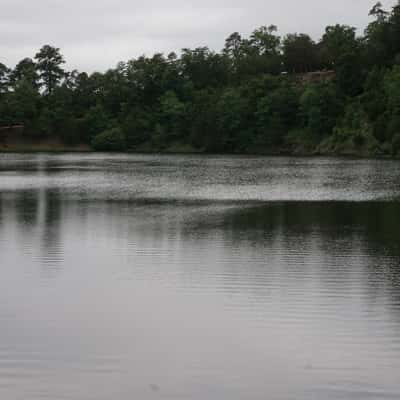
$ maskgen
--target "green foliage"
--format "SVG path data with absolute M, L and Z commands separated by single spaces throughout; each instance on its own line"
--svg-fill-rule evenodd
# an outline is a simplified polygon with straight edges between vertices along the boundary
M 239 140 L 241 132 L 245 131 L 246 126 L 245 122 L 247 106 L 247 100 L 241 96 L 240 92 L 236 89 L 230 88 L 226 88 L 220 95 L 215 107 L 217 112 L 216 120 L 216 128 L 219 133 L 221 142 L 218 145 L 222 147 L 214 150 L 225 151 L 223 150 L 233 152 L 237 149 L 240 149 L 241 144 Z
M 295 126 L 297 121 L 297 116 L 299 108 L 298 96 L 291 86 L 281 86 L 271 88 L 268 94 L 258 100 L 255 115 L 254 113 L 257 129 L 257 141 L 260 145 L 276 147 L 282 144 L 286 135 L 291 127 Z
M 235 32 L 228 37 L 221 53 L 202 47 L 182 50 L 180 57 L 175 53 L 143 56 L 123 62 L 104 72 L 87 73 L 63 70 L 64 59 L 58 48 L 48 45 L 42 47 L 33 59 L 25 58 L 11 70 L 0 62 L 0 124 L 25 123 L 25 134 L 38 137 L 56 137 L 69 144 L 87 143 L 99 150 L 129 150 L 170 151 L 186 149 L 211 152 L 334 152 L 356 154 L 382 152 L 386 154 L 398 153 L 400 125 L 400 3 L 387 12 L 378 2 L 371 10 L 372 21 L 368 26 L 363 37 L 357 37 L 355 28 L 340 24 L 328 26 L 321 40 L 315 42 L 306 34 L 290 34 L 281 40 L 274 25 L 257 28 L 246 38 Z
M 193 147 L 209 151 L 219 151 L 222 147 L 222 139 L 219 131 L 218 130 L 218 112 L 215 105 L 218 100 L 217 93 L 211 89 L 204 89 L 194 92 L 192 101 L 189 106 L 188 113 L 188 120 L 190 121 L 189 130 L 189 140 L 195 146 Z
M 274 55 L 278 54 L 278 50 L 280 45 L 280 37 L 275 35 L 276 30 L 277 32 L 277 27 L 273 25 L 268 26 L 263 26 L 255 30 L 252 34 L 250 38 L 250 42 L 253 47 L 257 49 L 258 54 L 263 54 Z
M 320 84 L 313 84 L 306 87 L 300 98 L 300 114 L 303 121 L 303 125 L 310 133 L 315 140 L 319 140 L 331 134 L 335 126 L 342 107 L 342 103 L 338 96 L 336 87 L 330 83 L 322 83 Z
M 5 64 L 0 63 L 0 95 L 7 92 L 9 87 L 9 76 L 10 72 L 9 68 L 4 65 Z
M 390 140 L 391 139 L 395 136 L 400 133 L 400 115 L 395 115 L 391 117 L 391 118 L 388 122 L 387 129 L 387 133 L 386 137 Z
M 400 132 L 394 135 L 392 139 L 392 150 L 394 155 L 400 155 Z
M 396 115 L 400 115 L 400 66 L 395 66 L 392 70 L 388 71 L 384 79 L 384 85 L 385 91 L 387 98 L 387 106 L 390 112 Z
M 113 128 L 103 132 L 99 134 L 94 137 L 91 144 L 94 149 L 100 151 L 121 151 L 126 150 L 126 142 L 125 137 L 121 129 L 117 128 Z
M 366 155 L 371 154 L 375 154 L 379 152 L 379 144 L 373 134 L 373 130 L 367 115 L 360 102 L 356 101 L 347 105 L 343 116 L 334 130 L 333 135 L 328 138 L 321 144 L 321 148 L 331 153 L 354 154 L 361 154 Z
M 138 146 L 146 142 L 150 141 L 153 127 L 153 123 L 150 117 L 151 113 L 144 110 L 140 108 L 136 108 L 128 111 L 121 124 L 126 139 L 127 147 L 130 149 L 134 149 Z
M 215 53 L 206 47 L 201 47 L 193 50 L 189 49 L 183 49 L 181 58 L 179 63 L 182 70 L 182 76 L 193 83 L 194 87 L 198 89 L 209 87 L 219 87 L 227 83 L 228 76 L 227 59 L 222 55 Z
M 167 138 L 165 139 L 169 142 L 172 142 L 178 139 L 182 136 L 182 132 L 184 132 L 186 120 L 185 122 L 185 104 L 178 98 L 177 94 L 173 91 L 167 91 L 160 99 L 160 122 L 163 126 L 166 132 Z
M 317 46 L 309 36 L 305 34 L 288 34 L 283 41 L 283 60 L 286 71 L 295 72 L 307 72 L 316 70 L 319 66 L 319 58 Z
M 86 141 L 90 141 L 97 135 L 107 129 L 110 123 L 110 119 L 105 110 L 104 107 L 99 104 L 90 107 L 83 117 L 83 122 L 84 128 L 86 132 Z
M 34 87 L 30 81 L 23 79 L 18 84 L 15 88 L 14 91 L 10 97 L 14 102 L 14 113 L 15 117 L 14 120 L 24 123 L 34 119 L 38 112 L 40 105 L 40 96 L 38 92 L 36 87 Z
M 21 85 L 23 83 L 29 84 L 33 89 L 37 90 L 39 86 L 39 77 L 37 71 L 37 66 L 33 60 L 29 58 L 25 58 L 18 63 L 10 75 L 10 82 L 14 89 Z
M 364 110 L 362 106 L 359 102 L 347 104 L 344 115 L 341 120 L 336 130 L 336 135 L 341 135 L 345 138 L 351 138 L 355 144 L 360 144 L 362 140 L 359 138 L 364 135 L 370 133 L 371 129 L 369 122 L 368 117 Z
M 39 73 L 39 77 L 43 86 L 44 86 L 46 94 L 51 94 L 64 76 L 65 76 L 65 72 L 60 66 L 65 63 L 63 56 L 60 53 L 60 49 L 53 47 L 49 45 L 44 45 L 40 50 L 35 56 L 37 63 L 36 67 Z
M 320 43 L 322 61 L 328 68 L 335 68 L 341 58 L 346 54 L 353 51 L 358 45 L 356 38 L 356 28 L 345 25 L 341 25 L 337 24 L 337 25 L 327 27 Z

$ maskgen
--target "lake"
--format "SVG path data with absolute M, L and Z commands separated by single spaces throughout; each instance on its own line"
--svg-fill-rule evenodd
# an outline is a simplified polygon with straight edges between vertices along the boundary
M 400 399 L 400 161 L 276 157 L 71 154 L 1 154 L 0 167 L 0 398 L 6 400 L 129 400 L 244 400 L 305 400 Z

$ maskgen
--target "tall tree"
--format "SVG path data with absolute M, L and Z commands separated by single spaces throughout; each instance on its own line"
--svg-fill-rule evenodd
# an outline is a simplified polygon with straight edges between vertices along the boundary
M 242 39 L 241 35 L 237 32 L 233 32 L 225 41 L 225 45 L 223 51 L 223 53 L 234 59 L 235 59 L 239 58 L 242 52 Z
M 44 45 L 40 50 L 35 56 L 35 58 L 37 61 L 37 68 L 41 82 L 45 89 L 45 94 L 51 94 L 60 82 L 65 76 L 65 71 L 61 66 L 65 63 L 64 59 L 60 52 L 60 49 L 49 45 Z
M 263 26 L 253 31 L 253 32 L 250 38 L 251 44 L 258 50 L 259 54 L 275 55 L 278 53 L 280 44 L 280 37 L 275 34 L 277 32 L 277 28 L 274 24 L 269 26 Z
M 263 26 L 253 31 L 248 41 L 244 43 L 247 55 L 246 60 L 247 70 L 254 74 L 265 73 L 277 74 L 281 72 L 282 68 L 282 61 L 280 51 L 281 38 L 276 35 L 277 27 L 273 25 L 268 26 Z
M 22 84 L 22 82 L 29 84 L 34 88 L 38 90 L 39 84 L 39 77 L 36 69 L 37 69 L 36 63 L 30 58 L 25 58 L 19 62 L 11 73 L 10 78 L 11 83 L 14 88 Z
M 386 21 L 389 15 L 389 13 L 383 9 L 382 3 L 381 2 L 377 2 L 372 8 L 369 13 L 369 16 L 371 16 L 375 17 L 377 21 L 382 22 Z
M 325 65 L 330 68 L 334 68 L 338 63 L 343 55 L 354 50 L 357 46 L 356 32 L 356 28 L 345 25 L 341 25 L 337 24 L 337 25 L 327 27 L 320 43 L 321 47 L 322 57 Z
M 1 63 L 0 64 L 0 94 L 8 91 L 9 83 L 9 76 L 10 72 L 9 68 L 5 65 Z
M 192 82 L 196 88 L 204 88 L 208 86 L 212 86 L 216 87 L 224 85 L 227 80 L 227 58 L 212 51 L 206 47 L 201 47 L 193 50 L 189 49 L 182 49 L 181 66 L 184 77 Z
M 308 34 L 288 34 L 283 41 L 283 59 L 286 70 L 292 72 L 306 72 L 315 70 L 318 66 L 318 62 L 317 49 L 315 44 Z

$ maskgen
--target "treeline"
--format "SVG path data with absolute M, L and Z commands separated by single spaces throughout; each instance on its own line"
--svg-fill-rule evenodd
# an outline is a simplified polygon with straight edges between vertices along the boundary
M 388 12 L 378 2 L 370 12 L 372 20 L 361 37 L 357 37 L 355 28 L 343 25 L 328 26 L 321 40 L 315 42 L 306 34 L 290 34 L 283 38 L 279 37 L 275 26 L 257 28 L 247 39 L 236 32 L 229 36 L 222 51 L 215 52 L 206 47 L 182 50 L 179 56 L 174 53 L 133 59 L 103 73 L 68 72 L 62 67 L 65 62 L 58 48 L 46 45 L 32 58 L 25 58 L 11 70 L 0 62 L 0 125 L 24 123 L 24 135 L 41 138 L 58 136 L 67 144 L 86 143 L 99 150 L 242 152 L 320 152 L 382 154 L 395 155 L 400 153 L 400 2 Z M 311 71 L 330 71 L 334 74 L 323 74 L 314 80 Z

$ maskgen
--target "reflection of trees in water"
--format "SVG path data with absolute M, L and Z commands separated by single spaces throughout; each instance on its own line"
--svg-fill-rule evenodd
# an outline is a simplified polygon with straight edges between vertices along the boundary
M 41 198 L 41 202 L 45 202 L 42 207 L 43 214 L 41 218 L 42 229 L 41 234 L 41 248 L 43 265 L 51 269 L 56 265 L 63 260 L 63 247 L 60 238 L 61 234 L 62 214 L 60 189 L 52 189 L 50 190 L 46 190 Z
M 32 190 L 28 191 L 19 191 L 15 192 L 15 205 L 16 217 L 17 221 L 23 229 L 31 230 L 35 226 L 37 222 L 38 211 L 39 207 L 39 196 L 37 190 Z
M 51 189 L 43 189 L 39 190 L 19 191 L 13 193 L 3 194 L 0 193 L 0 218 L 7 216 L 11 217 L 10 221 L 17 223 L 18 232 L 17 239 L 21 241 L 20 245 L 22 249 L 32 256 L 37 254 L 43 266 L 48 270 L 56 270 L 57 265 L 63 260 L 63 248 L 60 236 L 62 227 L 62 212 L 60 191 Z M 7 235 L 7 226 L 3 226 L 4 234 Z
M 322 288 L 351 294 L 355 284 L 365 290 L 364 303 L 370 308 L 382 302 L 385 297 L 399 315 L 400 295 L 400 204 L 386 202 L 357 203 L 345 202 L 279 202 L 254 205 L 212 204 L 202 206 L 198 204 L 146 204 L 131 202 L 97 202 L 73 201 L 63 198 L 60 190 L 45 189 L 34 192 L 16 193 L 13 201 L 0 195 L 0 223 L 6 214 L 16 214 L 22 239 L 36 246 L 36 251 L 46 273 L 54 273 L 64 260 L 65 244 L 63 237 L 68 237 L 66 221 L 75 230 L 82 231 L 91 230 L 101 233 L 101 239 L 108 238 L 122 248 L 126 248 L 126 254 L 138 254 L 146 267 L 146 271 L 153 270 L 159 272 L 159 262 L 181 262 L 181 279 L 189 285 L 193 284 L 208 285 L 211 278 L 226 276 L 238 282 L 249 283 L 241 290 L 252 291 L 253 296 L 265 296 L 265 286 L 251 283 L 267 279 L 294 279 L 290 284 L 302 290 L 308 290 L 311 280 Z M 150 254 L 146 260 L 140 254 Z
M 384 297 L 390 296 L 388 304 L 392 304 L 399 315 L 400 295 L 400 203 L 380 202 L 361 203 L 343 202 L 278 202 L 252 207 L 235 209 L 208 219 L 200 219 L 184 227 L 184 236 L 202 238 L 209 236 L 211 231 L 218 231 L 228 252 L 233 248 L 240 248 L 247 244 L 256 248 L 268 255 L 279 253 L 271 263 L 265 263 L 264 268 L 276 268 L 283 273 L 290 263 L 293 268 L 300 268 L 306 276 L 311 270 L 314 279 L 319 279 L 322 286 L 328 289 L 346 290 L 351 291 L 355 285 L 366 289 L 365 299 L 370 307 L 382 301 Z M 259 268 L 259 266 L 251 265 L 251 260 L 245 268 Z M 236 268 L 235 272 L 239 274 L 244 273 Z
M 383 255 L 400 256 L 400 203 L 383 203 L 317 202 L 287 202 L 285 203 L 272 203 L 260 206 L 239 208 L 232 209 L 221 215 L 215 214 L 215 218 L 201 219 L 190 224 L 184 228 L 186 234 L 190 236 L 200 235 L 205 231 L 217 229 L 223 231 L 225 239 L 235 243 L 244 239 L 257 245 L 265 246 L 265 241 L 274 240 L 279 235 L 286 247 L 301 248 L 302 244 L 295 238 L 305 238 L 310 235 L 321 237 L 321 245 L 326 252 L 331 253 L 333 249 L 329 247 L 333 239 L 345 246 L 358 238 L 368 245 L 364 249 L 370 255 Z
M 0 227 L 3 222 L 4 217 L 3 208 L 4 208 L 3 203 L 2 193 L 0 191 Z
M 24 248 L 26 250 L 34 247 L 35 234 L 34 230 L 37 229 L 37 221 L 39 205 L 39 198 L 37 190 L 27 190 L 25 191 L 16 191 L 12 193 L 8 192 L 0 193 L 0 222 L 3 233 L 6 237 L 9 237 L 8 224 L 11 222 L 16 223 L 16 227 L 21 234 L 25 243 Z
M 107 213 L 108 233 L 126 241 L 127 246 L 133 243 L 133 248 L 148 246 L 161 251 L 162 247 L 176 253 L 183 252 L 175 257 L 187 258 L 189 262 L 183 265 L 182 277 L 186 282 L 210 279 L 210 272 L 200 264 L 209 262 L 213 268 L 225 269 L 217 272 L 235 277 L 238 282 L 248 279 L 265 278 L 265 272 L 275 270 L 274 277 L 296 273 L 297 284 L 307 286 L 308 277 L 320 281 L 321 286 L 336 285 L 336 289 L 351 292 L 353 283 L 357 281 L 370 292 L 368 298 L 371 305 L 385 295 L 389 294 L 394 302 L 400 303 L 400 292 L 398 288 L 400 280 L 400 204 L 381 202 L 362 203 L 340 202 L 280 202 L 255 205 L 219 205 L 151 204 L 144 204 L 132 202 L 107 202 L 96 208 L 96 214 L 90 213 L 91 217 L 102 218 Z M 260 284 L 255 290 L 263 290 Z M 148 267 L 158 269 L 157 265 Z M 214 257 L 219 257 L 218 263 Z

